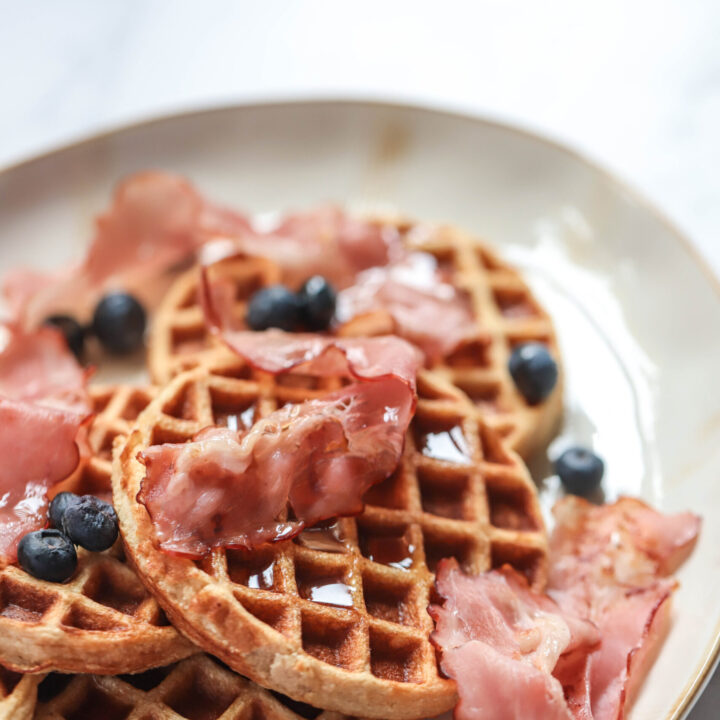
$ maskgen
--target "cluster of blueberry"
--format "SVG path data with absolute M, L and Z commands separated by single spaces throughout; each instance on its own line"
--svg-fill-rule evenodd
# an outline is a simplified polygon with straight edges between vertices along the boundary
M 118 520 L 114 508 L 108 503 L 92 495 L 79 496 L 70 492 L 61 492 L 50 503 L 49 516 L 53 528 L 30 532 L 23 537 L 18 546 L 18 559 L 22 568 L 34 577 L 51 582 L 64 582 L 72 576 L 77 566 L 76 545 L 94 552 L 100 552 L 109 549 L 115 542 L 118 536 Z
M 275 328 L 291 332 L 301 329 L 313 332 L 327 330 L 332 320 L 336 305 L 336 291 L 324 277 L 318 275 L 310 278 L 304 283 L 298 292 L 294 292 L 283 285 L 276 285 L 265 288 L 255 293 L 250 301 L 245 321 L 251 329 L 257 331 Z
M 46 324 L 53 325 L 62 332 L 70 349 L 78 359 L 82 359 L 86 337 L 91 334 L 95 336 L 106 351 L 113 354 L 127 354 L 138 350 L 143 344 L 147 320 L 146 311 L 140 302 L 130 294 L 118 291 L 109 293 L 102 297 L 95 309 L 91 323 L 86 328 L 70 315 L 54 315 L 46 319 Z

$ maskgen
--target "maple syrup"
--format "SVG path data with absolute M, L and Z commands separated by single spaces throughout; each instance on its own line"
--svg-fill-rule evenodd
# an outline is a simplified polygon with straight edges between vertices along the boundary
M 460 424 L 434 431 L 417 433 L 418 446 L 424 456 L 459 464 L 469 464 L 471 459 L 467 441 Z

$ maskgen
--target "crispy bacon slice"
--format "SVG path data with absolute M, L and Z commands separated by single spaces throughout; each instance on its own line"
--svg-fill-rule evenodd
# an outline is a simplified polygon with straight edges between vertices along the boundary
M 415 376 L 421 358 L 415 348 L 395 337 L 345 340 L 270 331 L 263 333 L 239 332 L 228 337 L 232 347 L 254 366 L 271 373 L 298 372 L 319 376 L 356 379 L 353 383 L 323 397 L 283 407 L 240 432 L 217 428 L 204 429 L 189 443 L 152 446 L 139 456 L 148 469 L 138 498 L 149 510 L 161 548 L 169 552 L 197 557 L 216 546 L 253 548 L 265 542 L 283 540 L 327 518 L 361 512 L 363 492 L 392 473 L 401 458 L 404 437 L 415 407 Z M 288 523 L 284 514 L 289 504 L 295 518 Z
M 22 536 L 30 531 L 44 527 L 47 521 L 47 489 L 68 476 L 77 466 L 79 455 L 75 437 L 84 419 L 82 415 L 64 410 L 46 407 L 31 403 L 0 398 L 0 455 L 4 459 L 0 465 L 0 565 L 16 561 L 17 546 Z
M 436 622 L 436 629 L 430 639 L 442 652 L 441 666 L 444 672 L 457 681 L 460 699 L 455 711 L 456 720 L 571 720 L 572 716 L 565 701 L 562 685 L 552 674 L 562 656 L 583 657 L 598 644 L 599 634 L 592 624 L 564 612 L 550 599 L 531 590 L 525 578 L 508 566 L 473 577 L 463 574 L 455 560 L 443 560 L 438 569 L 436 587 L 444 602 L 442 606 L 431 606 L 430 611 Z
M 616 720 L 622 717 L 658 651 L 668 625 L 671 596 L 677 583 L 664 577 L 678 567 L 694 546 L 700 527 L 700 518 L 690 513 L 663 515 L 637 499 L 623 498 L 610 505 L 596 506 L 571 495 L 558 503 L 554 509 L 557 525 L 551 540 L 551 569 L 548 592 L 564 609 L 591 619 L 599 627 L 603 640 L 601 645 L 576 671 L 574 677 L 565 676 L 566 692 L 577 719 Z
M 82 263 L 51 273 L 40 273 L 22 269 L 9 273 L 4 280 L 3 291 L 14 319 L 32 329 L 52 313 L 68 312 L 83 318 L 102 292 L 115 288 L 133 292 L 151 306 L 165 287 L 163 276 L 169 270 L 191 259 L 210 233 L 248 232 L 250 225 L 242 215 L 214 206 L 203 198 L 185 179 L 171 174 L 151 171 L 130 176 L 116 188 L 110 208 L 97 218 L 95 236 Z
M 86 390 L 87 372 L 82 369 L 68 349 L 60 332 L 50 327 L 42 327 L 33 332 L 26 332 L 13 324 L 1 327 L 5 344 L 0 353 L 0 396 L 15 400 L 22 400 L 60 409 L 71 410 L 86 416 L 92 408 Z
M 584 720 L 621 720 L 657 653 L 669 622 L 670 599 L 677 583 L 663 576 L 677 568 L 693 547 L 701 524 L 698 517 L 689 513 L 665 516 L 638 500 L 623 498 L 611 505 L 595 506 L 572 495 L 559 502 L 554 510 L 557 522 L 551 541 L 549 597 L 533 593 L 513 570 L 492 571 L 475 578 L 463 575 L 454 564 L 442 563 L 436 584 L 444 605 L 430 609 L 438 624 L 432 639 L 442 652 L 441 668 L 457 681 L 460 701 L 455 713 L 458 720 L 548 718 Z
M 3 330 L 5 346 L 0 353 L 0 455 L 3 459 L 0 468 L 0 564 L 15 562 L 19 539 L 27 532 L 44 527 L 46 523 L 47 490 L 72 472 L 80 460 L 76 440 L 79 431 L 90 412 L 90 404 L 85 385 L 87 377 L 68 349 L 61 334 L 53 328 L 41 328 L 35 332 L 27 333 L 14 326 L 4 326 Z
M 354 283 L 339 294 L 336 316 L 340 325 L 337 333 L 347 335 L 365 331 L 367 327 L 366 317 L 371 314 L 386 313 L 388 329 L 418 346 L 432 362 L 451 353 L 461 343 L 478 335 L 468 298 L 444 278 L 434 257 L 427 253 L 415 251 L 388 265 L 371 268 L 359 274 Z M 382 327 L 376 315 L 372 322 Z
M 282 269 L 284 283 L 295 288 L 312 275 L 321 274 L 338 288 L 344 288 L 352 284 L 359 272 L 371 267 L 385 265 L 402 251 L 399 232 L 394 226 L 352 218 L 336 207 L 326 206 L 310 212 L 289 214 L 270 230 L 264 231 L 254 228 L 238 229 L 233 233 L 207 235 L 208 242 L 202 253 L 203 264 L 207 265 L 240 254 L 268 258 Z

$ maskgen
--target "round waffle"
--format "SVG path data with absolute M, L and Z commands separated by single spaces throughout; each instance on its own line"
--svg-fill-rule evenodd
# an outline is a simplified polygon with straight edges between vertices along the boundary
M 400 466 L 390 478 L 367 492 L 363 514 L 338 521 L 328 546 L 326 531 L 306 531 L 297 538 L 254 551 L 218 549 L 200 562 L 164 554 L 155 545 L 152 524 L 146 510 L 136 499 L 145 470 L 136 455 L 152 444 L 187 441 L 202 428 L 213 424 L 235 426 L 249 415 L 254 420 L 284 404 L 319 396 L 339 383 L 292 374 L 274 377 L 251 369 L 240 359 L 222 350 L 214 363 L 177 375 L 141 415 L 125 446 L 117 443 L 113 469 L 114 499 L 127 549 L 137 569 L 177 627 L 199 645 L 257 683 L 312 705 L 356 715 L 388 719 L 429 717 L 452 707 L 456 699 L 454 684 L 440 676 L 429 636 L 433 623 L 426 609 L 431 601 L 436 563 L 443 557 L 455 556 L 468 571 L 479 572 L 508 562 L 526 572 L 534 586 L 543 587 L 546 573 L 546 541 L 534 486 L 524 465 L 481 420 L 465 394 L 429 371 L 421 371 L 418 381 L 419 401 Z
M 12 672 L 0 666 L 0 720 L 31 720 L 36 705 L 37 685 L 42 679 L 42 675 L 29 676 Z
M 198 654 L 175 665 L 132 676 L 115 677 L 84 675 L 63 678 L 51 676 L 41 689 L 41 695 L 52 696 L 39 702 L 34 716 L 35 720 L 72 720 L 83 717 L 122 718 L 126 720 L 223 720 L 302 720 L 307 717 L 316 720 L 343 720 L 344 716 L 299 705 L 280 696 L 276 696 L 218 664 L 206 655 Z
M 530 405 L 517 389 L 509 373 L 508 362 L 512 348 L 530 341 L 546 344 L 559 365 L 560 355 L 552 322 L 518 272 L 500 260 L 485 244 L 455 228 L 443 226 L 430 228 L 406 222 L 395 222 L 407 246 L 433 255 L 453 284 L 468 293 L 481 340 L 465 344 L 432 368 L 465 392 L 482 414 L 485 423 L 506 439 L 510 446 L 524 457 L 529 457 L 549 442 L 561 417 L 562 407 L 561 380 L 548 398 L 538 405 Z M 165 297 L 154 317 L 149 347 L 149 368 L 154 382 L 162 385 L 179 372 L 202 364 L 222 342 L 207 330 L 198 298 L 199 269 L 195 267 L 180 277 Z M 280 282 L 280 271 L 269 261 L 257 258 L 241 258 L 227 264 L 222 274 L 234 281 L 236 288 L 235 316 L 241 325 L 250 298 L 259 288 Z M 392 332 L 385 315 L 380 313 L 377 318 L 364 316 L 341 327 L 342 334 L 370 335 Z
M 50 670 L 103 673 L 134 672 L 161 665 L 187 656 L 193 652 L 192 646 L 169 625 L 158 605 L 145 589 L 134 571 L 126 562 L 123 546 L 121 540 L 111 549 L 100 554 L 78 549 L 78 568 L 72 579 L 66 584 L 51 583 L 34 578 L 17 566 L 11 565 L 0 570 L 0 662 L 16 671 L 31 672 Z M 111 450 L 113 439 L 128 432 L 131 423 L 152 398 L 153 390 L 124 386 L 90 389 L 96 415 L 88 432 L 88 441 L 93 454 L 83 459 L 75 473 L 54 490 L 93 494 L 110 499 Z

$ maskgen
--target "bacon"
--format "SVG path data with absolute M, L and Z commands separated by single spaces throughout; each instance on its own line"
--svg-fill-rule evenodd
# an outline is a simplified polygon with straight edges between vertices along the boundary
M 363 334 L 367 328 L 364 316 L 373 313 L 386 313 L 389 317 L 389 330 L 417 345 L 431 361 L 447 356 L 463 342 L 476 337 L 477 333 L 468 297 L 445 280 L 434 257 L 427 253 L 415 251 L 387 266 L 371 268 L 360 274 L 352 285 L 339 294 L 336 316 L 340 324 L 338 334 L 354 334 L 356 329 Z M 375 317 L 373 322 L 382 326 Z
M 571 720 L 571 715 L 564 697 L 562 685 L 552 674 L 562 656 L 583 657 L 598 644 L 599 638 L 596 628 L 590 623 L 563 612 L 552 600 L 531 590 L 525 578 L 508 566 L 473 577 L 465 575 L 454 560 L 443 560 L 438 568 L 436 588 L 445 601 L 442 606 L 431 606 L 430 611 L 437 624 L 431 640 L 441 651 L 441 669 L 457 681 L 460 699 L 454 714 L 457 720 L 547 720 Z
M 387 264 L 401 249 L 399 232 L 394 226 L 351 218 L 338 208 L 329 206 L 310 212 L 287 215 L 270 231 L 262 231 L 255 228 L 238 228 L 235 233 L 218 234 L 214 237 L 208 234 L 208 244 L 203 250 L 203 264 L 209 265 L 237 254 L 264 257 L 276 263 L 282 270 L 284 283 L 294 288 L 313 275 L 322 275 L 338 288 L 347 287 L 353 283 L 357 274 L 367 268 Z
M 110 208 L 97 218 L 95 236 L 82 263 L 51 273 L 39 273 L 21 269 L 11 273 L 5 278 L 3 290 L 14 319 L 31 328 L 36 326 L 52 313 L 67 312 L 82 317 L 104 291 L 117 288 L 133 292 L 151 306 L 165 287 L 163 275 L 175 267 L 191 259 L 209 233 L 247 232 L 249 224 L 243 216 L 210 204 L 182 177 L 160 172 L 145 172 L 129 177 L 116 188 Z
M 265 333 L 238 332 L 230 335 L 230 345 L 255 367 L 271 373 L 300 372 L 321 377 L 353 378 L 357 381 L 323 397 L 283 407 L 241 432 L 218 428 L 203 429 L 190 443 L 153 446 L 139 456 L 148 468 L 137 499 L 148 508 L 160 546 L 166 551 L 198 558 L 215 546 L 252 548 L 262 544 L 286 539 L 327 518 L 360 513 L 364 491 L 390 475 L 401 458 L 404 437 L 415 407 L 415 376 L 420 360 L 417 350 L 395 337 L 343 341 L 330 338 L 269 331 Z M 289 504 L 295 519 L 287 522 L 284 513 Z
M 85 387 L 86 375 L 69 351 L 61 334 L 53 328 L 45 327 L 29 334 L 14 326 L 4 326 L 5 345 L 0 354 L 0 455 L 3 459 L 0 469 L 0 564 L 15 561 L 18 542 L 26 532 L 44 527 L 46 523 L 47 490 L 73 472 L 79 460 L 79 453 L 75 438 L 90 412 L 90 403 Z
M 691 513 L 664 516 L 637 499 L 623 498 L 610 505 L 596 506 L 571 495 L 559 502 L 554 509 L 557 525 L 551 540 L 551 568 L 548 593 L 567 611 L 578 613 L 594 622 L 602 634 L 602 645 L 577 667 L 574 677 L 565 677 L 566 691 L 576 718 L 600 720 L 617 720 L 621 718 L 655 657 L 667 629 L 671 597 L 677 583 L 663 577 L 675 569 L 692 549 L 700 529 L 700 519 Z
M 442 561 L 437 578 L 437 590 L 444 599 L 442 607 L 430 607 L 437 626 L 432 639 L 441 651 L 441 668 L 457 681 L 460 701 L 456 709 L 457 720 L 532 718 L 550 718 L 584 720 L 621 720 L 659 649 L 669 623 L 670 600 L 677 583 L 663 576 L 676 568 L 692 549 L 701 524 L 698 517 L 689 513 L 665 516 L 638 500 L 623 498 L 611 505 L 596 506 L 570 495 L 554 507 L 557 524 L 551 539 L 549 597 L 530 592 L 523 578 L 508 568 L 469 578 L 459 571 L 455 562 Z
M 88 415 L 91 409 L 86 389 L 87 374 L 79 365 L 68 349 L 61 333 L 52 327 L 42 327 L 33 332 L 25 332 L 16 326 L 6 325 L 3 329 L 6 343 L 0 354 L 0 396 L 14 400 L 22 400 L 42 405 L 76 412 L 82 415 Z
M 0 564 L 15 562 L 19 540 L 28 532 L 46 526 L 47 489 L 69 475 L 77 465 L 79 458 L 75 437 L 84 419 L 82 415 L 59 409 L 44 407 L 28 402 L 0 398 L 0 455 L 3 459 L 0 465 Z

